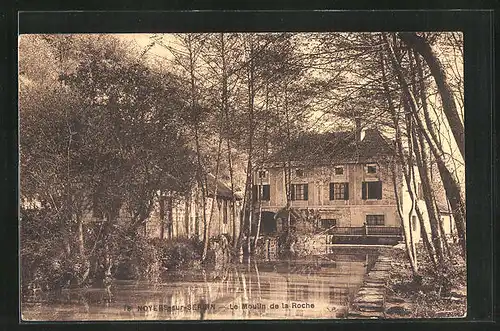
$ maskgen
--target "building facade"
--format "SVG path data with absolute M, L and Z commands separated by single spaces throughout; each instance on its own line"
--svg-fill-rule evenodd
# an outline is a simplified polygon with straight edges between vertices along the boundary
M 400 226 L 400 221 L 398 215 L 396 198 L 393 187 L 390 166 L 386 163 L 368 162 L 370 163 L 337 163 L 330 166 L 292 166 L 289 186 L 285 182 L 285 170 L 281 167 L 269 167 L 264 170 L 258 170 L 255 177 L 257 182 L 255 186 L 261 194 L 257 196 L 258 203 L 266 215 L 274 217 L 287 203 L 287 195 L 290 199 L 289 204 L 291 209 L 310 210 L 318 214 L 319 228 L 327 228 L 332 226 L 345 227 L 360 227 L 366 224 L 370 226 Z M 401 180 L 399 180 L 400 190 L 403 190 Z

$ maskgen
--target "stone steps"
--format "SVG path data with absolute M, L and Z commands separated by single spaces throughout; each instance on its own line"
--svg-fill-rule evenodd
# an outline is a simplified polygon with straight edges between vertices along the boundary
M 375 263 L 373 267 L 364 278 L 363 284 L 359 290 L 355 298 L 351 304 L 348 317 L 354 319 L 375 319 L 384 318 L 386 290 L 385 290 L 391 267 L 391 260 L 385 256 L 380 256 Z

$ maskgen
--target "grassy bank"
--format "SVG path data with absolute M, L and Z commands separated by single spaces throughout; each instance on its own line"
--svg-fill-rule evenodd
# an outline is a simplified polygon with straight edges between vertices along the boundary
M 417 246 L 419 275 L 421 275 L 421 284 L 414 280 L 411 268 L 405 250 L 398 248 L 387 249 L 382 253 L 392 258 L 392 266 L 388 286 L 386 304 L 386 318 L 456 318 L 465 317 L 467 308 L 466 299 L 466 267 L 464 259 L 459 256 L 459 248 L 457 244 L 450 243 L 450 256 L 444 267 L 439 270 L 432 265 L 422 246 Z

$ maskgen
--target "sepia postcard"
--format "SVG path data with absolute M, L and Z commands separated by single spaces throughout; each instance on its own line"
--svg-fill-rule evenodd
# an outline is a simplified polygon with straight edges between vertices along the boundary
M 21 321 L 100 321 L 378 319 L 466 318 L 467 312 L 463 34 L 457 31 L 441 32 L 257 32 L 93 34 L 19 34 L 19 69 L 20 217 L 19 236 Z

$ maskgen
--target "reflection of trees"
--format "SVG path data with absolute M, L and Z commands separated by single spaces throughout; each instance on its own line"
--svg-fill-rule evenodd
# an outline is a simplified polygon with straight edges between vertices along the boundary
M 333 305 L 338 308 L 348 305 L 350 296 L 354 293 L 357 280 L 353 281 L 364 272 L 363 263 L 354 263 L 358 266 L 351 267 L 347 262 L 340 265 L 342 273 L 331 277 L 330 274 L 309 276 L 305 274 L 290 272 L 285 273 L 286 261 L 281 273 L 274 272 L 270 269 L 253 261 L 249 270 L 247 264 L 237 266 L 229 265 L 218 271 L 207 271 L 198 283 L 180 284 L 172 290 L 172 296 L 170 301 L 166 295 L 162 295 L 166 300 L 160 304 L 169 305 L 199 305 L 201 300 L 205 300 L 205 304 L 214 304 L 216 310 L 207 310 L 204 318 L 209 319 L 223 315 L 235 318 L 249 318 L 257 316 L 265 316 L 270 313 L 276 316 L 304 316 L 322 316 L 323 310 Z M 308 302 L 317 305 L 316 309 L 301 311 L 296 309 L 269 311 L 271 300 L 275 302 Z M 171 312 L 163 312 L 158 318 L 187 319 L 200 319 L 200 310 L 189 310 L 181 311 L 175 310 Z M 229 304 L 236 304 L 241 308 L 243 304 L 256 304 L 259 303 L 266 304 L 268 309 L 264 312 L 260 310 L 228 310 Z M 317 262 L 322 265 L 323 260 L 311 261 L 312 265 Z M 152 314 L 147 316 L 152 319 Z M 216 273 L 219 277 L 213 277 Z M 328 268 L 329 264 L 323 266 Z M 338 279 L 342 284 L 337 283 Z M 289 267 L 293 269 L 293 264 Z
M 262 298 L 262 293 L 261 289 L 260 276 L 257 263 L 254 260 L 254 266 L 257 279 L 257 285 L 259 297 L 259 300 L 263 299 Z

